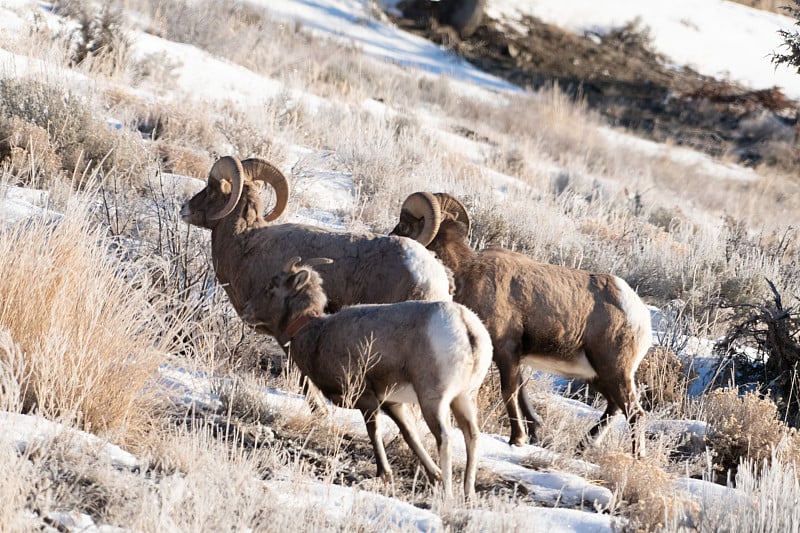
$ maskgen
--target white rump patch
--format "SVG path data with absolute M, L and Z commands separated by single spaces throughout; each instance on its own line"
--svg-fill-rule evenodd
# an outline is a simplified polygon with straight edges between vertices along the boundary
M 402 238 L 405 254 L 405 263 L 420 288 L 428 295 L 427 300 L 434 301 L 452 301 L 452 297 L 447 272 L 445 266 L 437 259 L 433 253 L 416 241 L 408 238 Z
M 620 304 L 627 317 L 629 326 L 637 340 L 637 357 L 631 371 L 631 379 L 633 379 L 633 375 L 652 344 L 652 328 L 650 311 L 631 287 L 621 278 L 615 277 L 615 279 L 620 296 Z
M 558 359 L 551 356 L 529 355 L 525 355 L 522 362 L 533 369 L 568 378 L 591 380 L 597 377 L 597 373 L 590 363 L 584 351 L 580 350 L 572 359 Z
M 461 373 L 463 368 L 464 355 L 469 354 L 472 350 L 465 326 L 460 316 L 460 310 L 457 304 L 440 303 L 435 305 L 435 311 L 431 314 L 426 330 L 427 339 L 431 347 L 431 357 L 436 359 L 435 366 L 443 374 L 441 377 L 442 383 L 449 386 L 448 391 L 442 391 L 446 403 L 467 385 L 454 377 Z

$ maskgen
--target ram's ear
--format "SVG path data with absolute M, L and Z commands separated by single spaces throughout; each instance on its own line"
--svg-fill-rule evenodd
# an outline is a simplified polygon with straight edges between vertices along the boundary
M 301 269 L 290 277 L 287 281 L 287 285 L 296 291 L 300 291 L 304 287 L 307 285 L 310 280 L 310 272 L 305 269 Z
M 230 194 L 232 189 L 232 186 L 230 181 L 226 179 L 222 179 L 219 183 L 220 189 L 223 194 Z

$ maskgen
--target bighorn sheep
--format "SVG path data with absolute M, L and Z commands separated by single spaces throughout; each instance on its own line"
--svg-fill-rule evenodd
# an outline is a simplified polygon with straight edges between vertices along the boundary
M 466 238 L 470 229 L 470 218 L 462 203 L 448 194 L 419 192 L 410 195 L 401 207 L 400 221 L 391 233 L 414 238 L 434 252 L 453 272 L 456 284 L 455 301 L 465 305 L 480 316 L 492 337 L 495 361 L 500 374 L 501 388 L 511 425 L 510 444 L 524 444 L 526 429 L 520 416 L 520 405 L 524 413 L 530 439 L 534 442 L 540 421 L 530 404 L 524 389 L 520 365 L 524 363 L 537 370 L 589 381 L 607 399 L 607 408 L 588 436 L 596 441 L 602 438 L 610 418 L 622 411 L 632 427 L 643 411 L 639 403 L 634 377 L 635 371 L 651 345 L 651 327 L 649 310 L 626 282 L 615 276 L 536 262 L 524 255 L 502 248 L 492 248 L 476 251 L 469 246 Z M 634 453 L 644 454 L 634 430 L 633 443 Z
M 335 404 L 361 410 L 376 457 L 377 476 L 390 477 L 391 473 L 379 429 L 379 410 L 386 412 L 397 425 L 409 446 L 419 458 L 431 479 L 442 479 L 446 495 L 452 496 L 452 476 L 448 410 L 451 410 L 464 436 L 467 455 L 464 488 L 466 497 L 473 497 L 477 465 L 477 441 L 479 433 L 475 403 L 477 392 L 491 364 L 492 350 L 489 334 L 477 316 L 464 306 L 451 302 L 408 301 L 392 304 L 350 306 L 330 315 L 325 314 L 326 298 L 321 278 L 310 266 L 330 261 L 326 258 L 310 260 L 307 265 L 299 266 L 300 258 L 295 256 L 270 282 L 264 291 L 255 293 L 244 306 L 242 316 L 245 322 L 275 331 L 280 344 L 290 343 L 292 357 L 301 371 Z M 406 408 L 405 403 L 419 403 L 423 416 L 437 443 L 441 469 L 434 464 L 422 445 Z
M 335 310 L 345 305 L 361 303 L 386 303 L 409 300 L 451 300 L 451 277 L 443 265 L 424 247 L 407 239 L 363 233 L 332 232 L 320 228 L 298 224 L 268 225 L 281 214 L 287 205 L 289 188 L 286 178 L 276 167 L 261 159 L 239 160 L 233 157 L 222 157 L 211 167 L 206 187 L 182 205 L 180 214 L 185 222 L 211 230 L 212 261 L 218 281 L 224 288 L 239 315 L 246 301 L 254 291 L 261 290 L 288 259 L 294 256 L 316 257 L 325 256 L 336 260 L 332 267 L 324 267 L 319 271 L 326 284 L 330 309 Z M 276 203 L 272 212 L 265 218 L 262 200 L 258 192 L 264 182 L 275 189 Z M 259 328 L 263 332 L 274 336 L 277 332 Z

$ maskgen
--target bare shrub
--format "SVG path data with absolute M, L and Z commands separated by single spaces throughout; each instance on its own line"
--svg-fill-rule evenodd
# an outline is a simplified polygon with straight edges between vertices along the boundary
M 732 0 L 735 2 L 755 8 L 776 13 L 783 13 L 785 10 L 786 0 Z
M 18 117 L 0 114 L 0 160 L 5 161 L 10 172 L 15 176 L 18 183 L 34 188 L 46 188 L 63 173 L 63 161 L 52 142 L 48 133 L 44 128 L 26 121 Z
M 665 347 L 658 346 L 651 349 L 639 365 L 636 374 L 636 381 L 640 388 L 640 401 L 645 410 L 650 411 L 666 408 L 673 412 L 683 412 L 682 406 L 688 399 L 688 389 L 690 381 L 690 377 L 685 364 L 673 351 Z
M 686 504 L 675 495 L 673 478 L 659 466 L 647 460 L 634 458 L 628 454 L 618 452 L 603 454 L 596 458 L 599 469 L 599 477 L 615 492 L 617 499 L 616 504 L 630 521 L 629 526 L 633 531 L 661 531 L 669 518 Z
M 704 406 L 709 429 L 707 439 L 709 446 L 713 451 L 717 479 L 723 483 L 729 471 L 735 473 L 741 460 L 751 460 L 759 464 L 765 460 L 769 460 L 775 451 L 783 460 L 796 460 L 800 455 L 800 438 L 794 429 L 789 428 L 780 420 L 776 404 L 767 397 L 761 397 L 752 391 L 740 396 L 734 389 L 717 389 L 704 397 Z
M 742 367 L 751 371 L 751 377 L 759 382 L 759 391 L 769 394 L 787 422 L 796 428 L 800 422 L 800 378 L 798 378 L 798 366 L 800 362 L 800 316 L 794 306 L 784 307 L 780 293 L 771 281 L 766 280 L 772 292 L 772 300 L 761 304 L 739 304 L 731 306 L 733 313 L 728 319 L 729 329 L 725 337 L 716 343 L 717 352 L 733 358 L 740 362 Z M 756 351 L 755 358 L 751 352 Z
M 167 141 L 158 141 L 153 145 L 153 149 L 161 167 L 165 171 L 181 175 L 201 178 L 206 176 L 214 161 L 210 154 L 204 151 L 187 147 Z
M 156 141 L 168 142 L 196 150 L 213 151 L 219 145 L 221 140 L 215 126 L 214 114 L 211 109 L 196 103 L 183 101 L 159 104 L 136 106 L 133 111 L 134 115 L 133 120 L 137 129 L 150 139 Z
M 88 175 L 95 169 L 100 168 L 107 171 L 115 167 L 134 177 L 144 164 L 142 147 L 139 143 L 138 135 L 128 132 L 115 130 L 100 118 L 100 114 L 88 104 L 84 97 L 58 86 L 28 78 L 5 78 L 0 81 L 0 112 L 10 119 L 14 118 L 45 130 L 49 136 L 52 148 L 46 149 L 45 153 L 55 152 L 61 159 L 62 169 L 78 176 Z
M 90 64 L 93 71 L 109 74 L 127 63 L 126 56 L 130 45 L 123 31 L 122 18 L 122 12 L 112 5 L 105 3 L 98 7 L 94 6 L 83 0 L 66 0 L 54 3 L 54 10 L 61 15 L 75 20 L 76 26 L 67 37 L 67 44 L 70 49 L 71 62 L 73 66 Z

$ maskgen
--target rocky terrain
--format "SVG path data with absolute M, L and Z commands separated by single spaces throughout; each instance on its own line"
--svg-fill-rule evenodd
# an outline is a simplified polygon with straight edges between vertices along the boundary
M 788 98 L 777 88 L 753 91 L 731 82 L 702 75 L 689 68 L 670 65 L 665 58 L 652 50 L 647 27 L 635 22 L 603 35 L 596 33 L 574 34 L 530 16 L 524 16 L 521 24 L 508 24 L 487 17 L 473 35 L 462 40 L 451 30 L 426 20 L 394 19 L 399 26 L 446 46 L 476 66 L 522 87 L 537 89 L 554 84 L 604 117 L 612 125 L 628 128 L 638 135 L 660 142 L 669 141 L 716 156 L 727 156 L 749 165 L 763 164 L 789 170 L 800 164 L 796 133 L 798 118 L 796 114 L 797 103 Z

